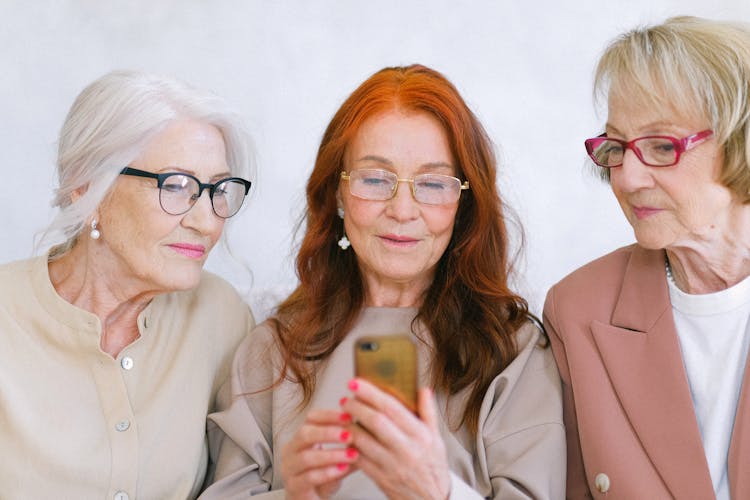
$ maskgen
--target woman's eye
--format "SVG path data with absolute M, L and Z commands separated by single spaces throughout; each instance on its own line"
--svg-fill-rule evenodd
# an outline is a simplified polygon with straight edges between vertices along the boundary
M 446 183 L 439 181 L 425 180 L 427 181 L 419 181 L 416 186 L 420 189 L 424 189 L 436 191 L 442 190 L 446 189 Z
M 182 192 L 186 190 L 186 186 L 182 185 L 183 184 L 171 183 L 164 183 L 161 189 L 168 192 L 173 193 L 178 193 Z
M 362 183 L 369 186 L 375 186 L 388 185 L 389 181 L 386 179 L 378 177 L 363 177 L 362 179 Z

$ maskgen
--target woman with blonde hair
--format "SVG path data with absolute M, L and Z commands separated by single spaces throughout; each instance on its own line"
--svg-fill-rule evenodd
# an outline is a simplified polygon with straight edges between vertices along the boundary
M 603 134 L 585 141 L 586 150 L 608 182 L 634 232 L 636 243 L 599 258 L 566 277 L 549 291 L 543 316 L 563 380 L 568 452 L 568 498 L 648 498 L 750 499 L 750 370 L 747 366 L 750 337 L 750 75 L 750 29 L 744 25 L 679 16 L 657 26 L 635 29 L 613 40 L 599 61 L 594 88 L 608 99 L 608 115 Z

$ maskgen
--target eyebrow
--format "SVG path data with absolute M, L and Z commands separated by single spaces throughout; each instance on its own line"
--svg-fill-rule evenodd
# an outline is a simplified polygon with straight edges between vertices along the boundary
M 418 167 L 421 169 L 426 169 L 431 170 L 443 168 L 447 168 L 455 170 L 455 167 L 451 164 L 446 162 L 438 161 L 436 162 L 430 162 L 422 164 Z M 376 155 L 366 155 L 356 160 L 357 162 L 364 161 L 372 161 L 384 164 L 393 167 L 393 162 L 386 158 Z
M 675 125 L 671 122 L 663 121 L 662 119 L 657 121 L 651 122 L 640 128 L 647 129 L 651 129 L 652 130 L 661 127 L 671 127 Z M 625 135 L 618 128 L 611 124 L 612 123 L 607 122 L 605 126 L 605 130 L 608 129 L 612 130 L 612 131 L 621 135 Z
M 158 170 L 155 172 L 160 174 L 165 173 L 182 173 L 189 174 L 197 178 L 199 178 L 194 171 L 190 170 L 177 166 L 171 165 Z M 212 183 L 219 180 L 231 177 L 233 177 L 232 172 L 227 171 L 216 174 L 209 178 L 209 182 Z

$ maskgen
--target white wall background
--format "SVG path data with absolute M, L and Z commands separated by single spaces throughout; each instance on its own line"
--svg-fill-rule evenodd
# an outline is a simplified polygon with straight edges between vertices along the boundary
M 207 265 L 236 285 L 263 317 L 273 298 L 293 287 L 293 227 L 303 208 L 304 188 L 325 125 L 345 97 L 365 78 L 383 66 L 420 62 L 441 71 L 456 85 L 494 139 L 500 156 L 500 191 L 517 212 L 527 234 L 517 286 L 539 313 L 547 288 L 580 264 L 632 240 L 631 232 L 607 186 L 598 181 L 587 168 L 582 139 L 599 133 L 605 117 L 595 112 L 590 95 L 594 63 L 608 41 L 628 28 L 682 14 L 750 22 L 750 3 L 746 0 L 515 1 L 403 0 L 360 1 L 304 0 L 0 0 L 0 212 L 2 219 L 0 263 L 32 255 L 33 236 L 51 220 L 56 137 L 69 106 L 83 86 L 111 69 L 129 68 L 170 74 L 220 94 L 239 108 L 256 143 L 259 171 L 248 206 L 229 226 L 229 243 L 236 256 L 252 270 L 252 276 L 221 252 L 215 252 Z

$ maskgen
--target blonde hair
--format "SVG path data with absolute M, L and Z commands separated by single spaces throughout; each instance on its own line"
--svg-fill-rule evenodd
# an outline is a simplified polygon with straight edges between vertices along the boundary
M 251 157 L 251 143 L 238 115 L 221 99 L 213 93 L 196 89 L 170 77 L 133 71 L 117 71 L 106 74 L 88 85 L 76 98 L 63 124 L 59 137 L 57 167 L 59 183 L 52 205 L 60 209 L 53 221 L 41 235 L 37 247 L 47 243 L 62 243 L 54 248 L 50 256 L 55 259 L 73 247 L 88 220 L 111 189 L 122 169 L 137 158 L 151 139 L 171 122 L 183 119 L 193 119 L 216 126 L 222 134 L 226 145 L 228 165 L 233 175 L 249 179 L 254 172 Z
M 710 20 L 694 17 L 682 16 L 668 19 L 663 24 L 635 29 L 624 34 L 611 42 L 600 59 L 595 72 L 594 94 L 597 101 L 609 98 L 637 98 L 643 105 L 672 109 L 683 116 L 704 118 L 709 121 L 715 139 L 724 149 L 724 163 L 719 181 L 737 194 L 742 202 L 750 201 L 750 70 L 750 26 L 744 24 Z M 601 169 L 607 178 L 608 169 Z

